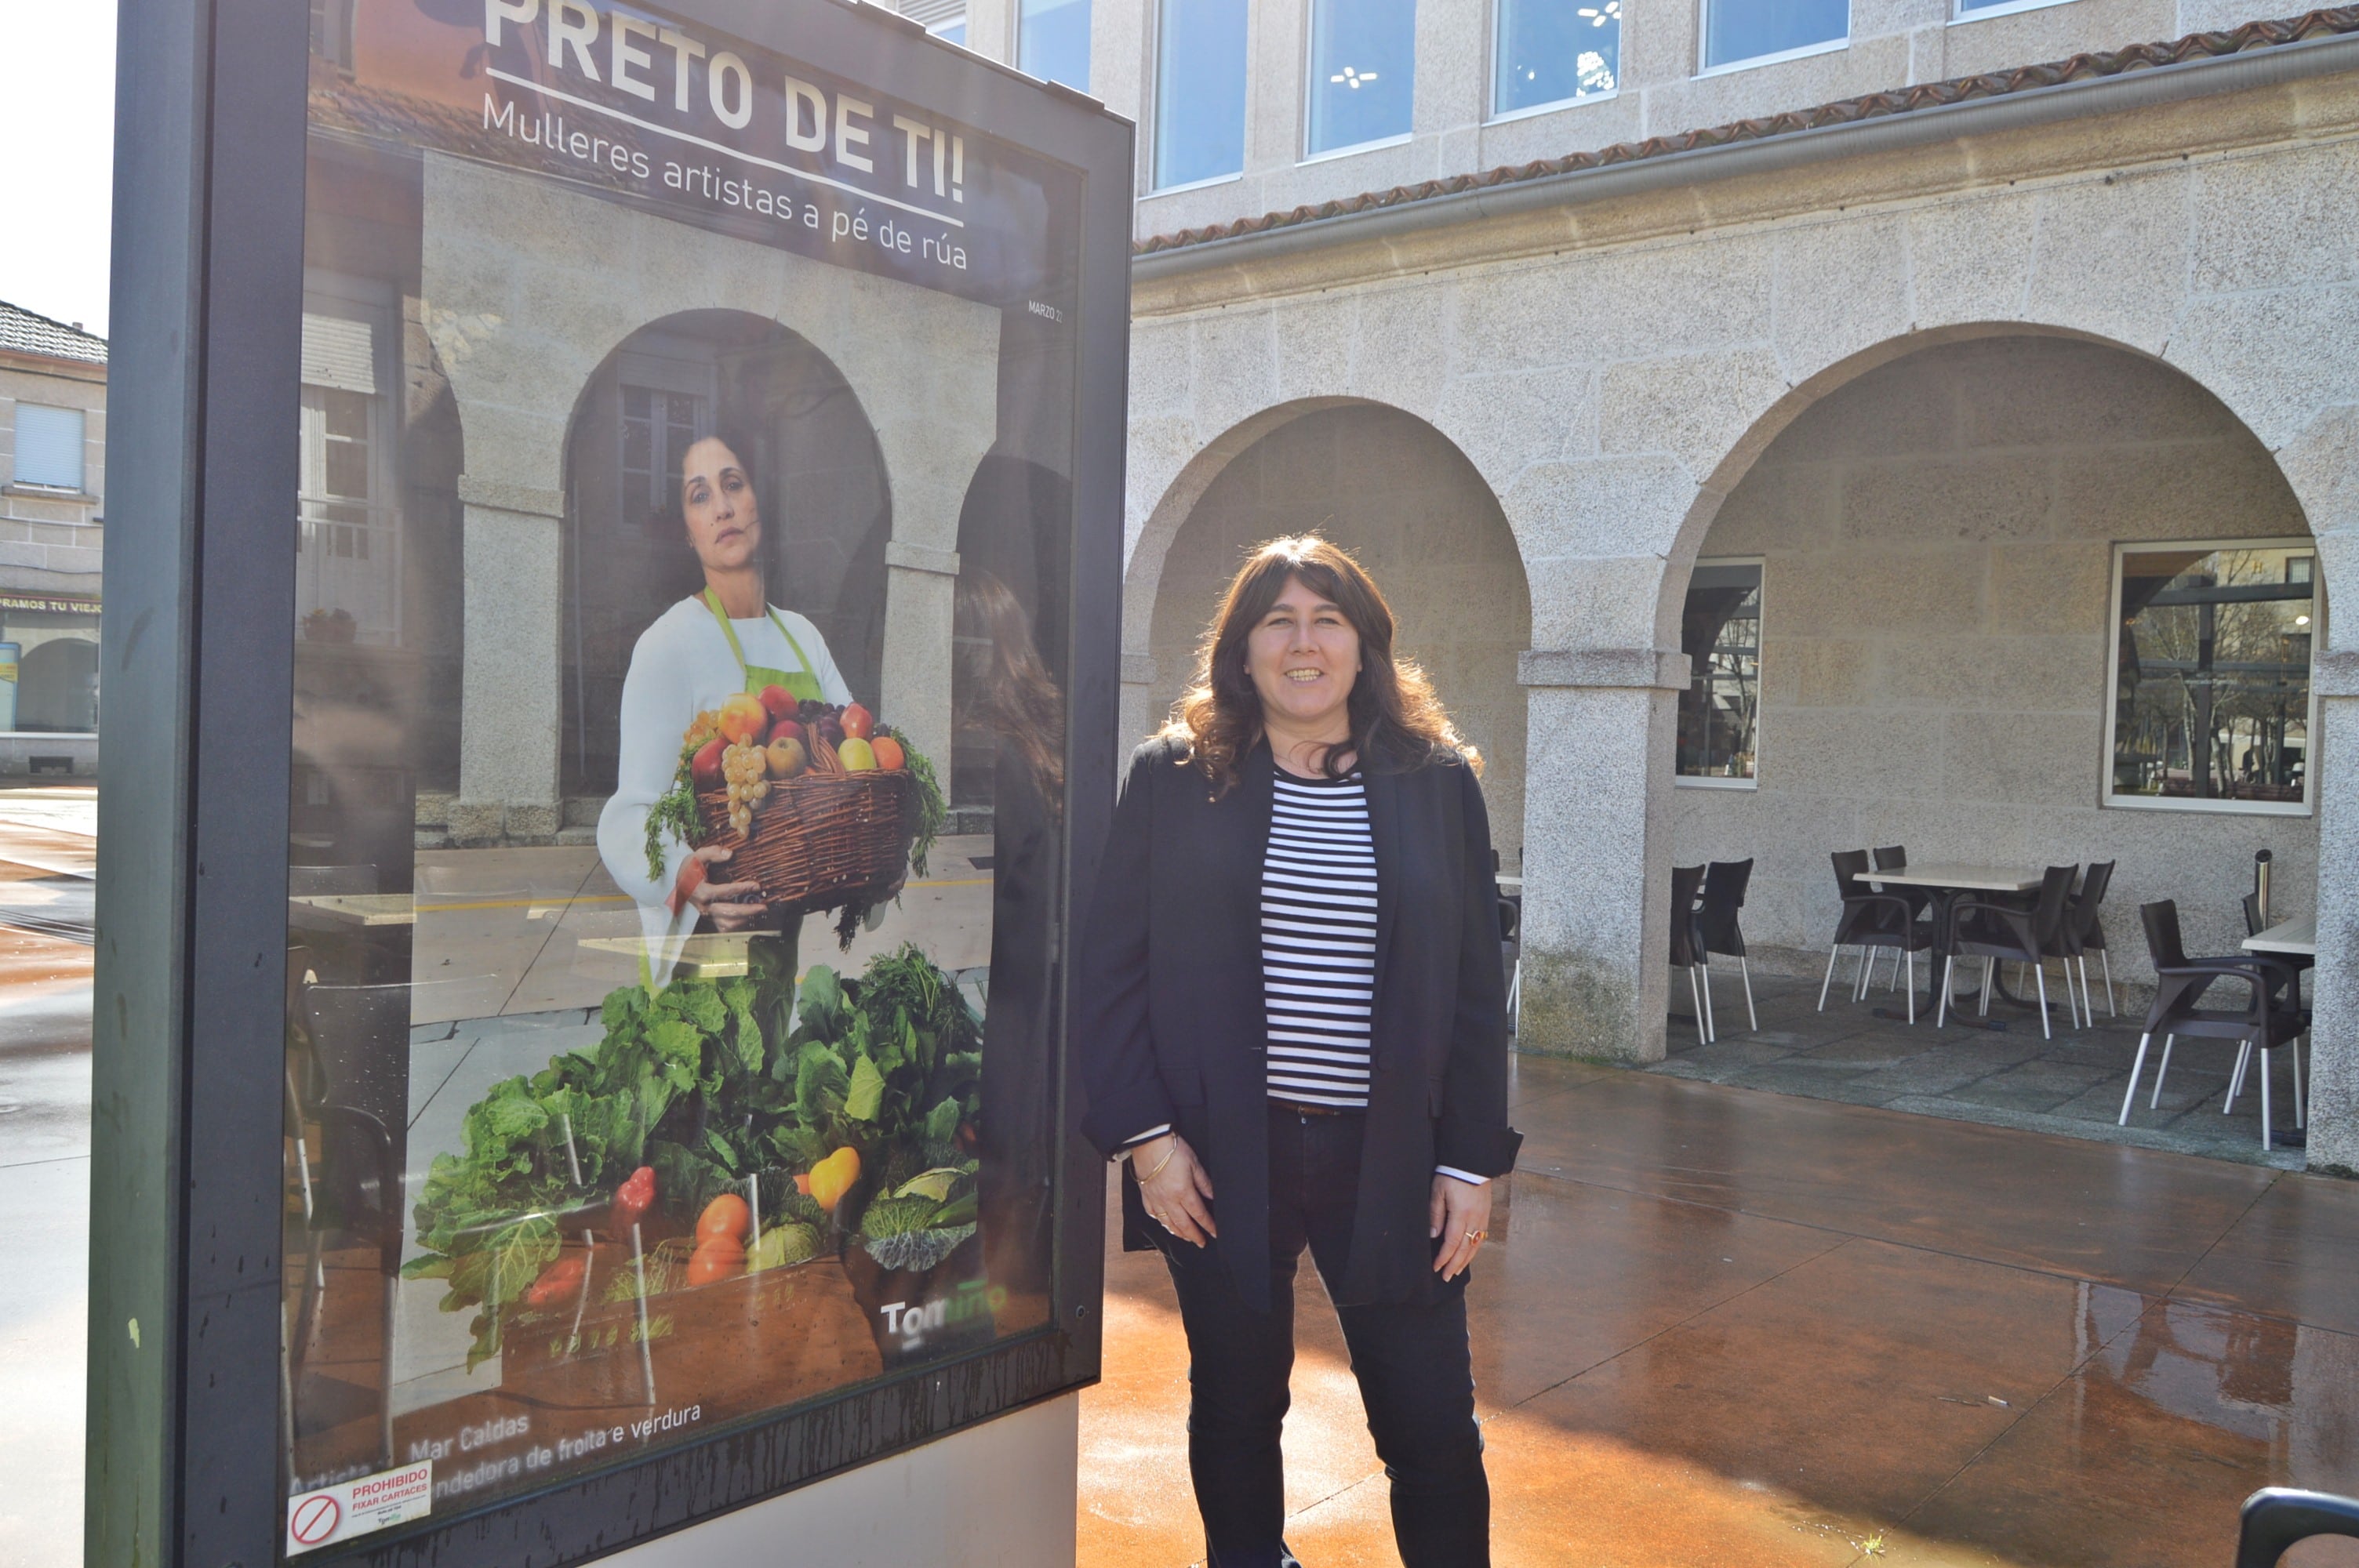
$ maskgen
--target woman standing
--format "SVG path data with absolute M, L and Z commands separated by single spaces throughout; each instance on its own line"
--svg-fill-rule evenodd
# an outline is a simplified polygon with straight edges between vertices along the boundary
M 764 575 L 762 518 L 745 443 L 714 435 L 692 442 L 682 453 L 677 492 L 687 544 L 702 565 L 705 589 L 673 605 L 638 638 L 625 677 L 621 703 L 617 788 L 602 811 L 597 835 L 601 858 L 615 883 L 637 903 L 650 986 L 668 980 L 683 939 L 705 922 L 719 932 L 754 929 L 768 918 L 757 882 L 726 881 L 727 848 L 714 844 L 692 851 L 674 835 L 666 835 L 661 875 L 651 875 L 646 833 L 648 810 L 674 784 L 685 731 L 699 713 L 716 708 L 731 695 L 779 685 L 797 698 L 847 705 L 853 697 L 818 631 L 807 619 L 768 603 Z M 686 871 L 691 862 L 701 862 L 702 877 Z
M 1158 1249 L 1170 1268 L 1190 1348 L 1190 1469 L 1213 1568 L 1285 1565 L 1280 1432 L 1292 1359 L 1293 1274 L 1306 1244 L 1335 1303 L 1391 1490 L 1396 1538 L 1406 1568 L 1476 1568 L 1488 1563 L 1488 1492 L 1474 1416 L 1464 1291 L 1490 1216 L 1489 1179 L 1510 1172 L 1520 1138 L 1507 1124 L 1504 990 L 1490 838 L 1475 766 L 1421 672 L 1392 656 L 1392 612 L 1351 556 L 1321 538 L 1300 536 L 1262 546 L 1235 577 L 1201 644 L 1195 681 L 1164 732 L 1136 753 L 1108 843 L 1081 957 L 1087 1135 L 1109 1156 L 1126 1156 L 1125 1246 Z

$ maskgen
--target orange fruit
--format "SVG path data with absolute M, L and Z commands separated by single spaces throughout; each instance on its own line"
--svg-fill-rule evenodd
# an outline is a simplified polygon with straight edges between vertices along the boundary
M 897 741 L 888 736 L 878 736 L 872 741 L 871 745 L 877 766 L 884 771 L 899 771 L 905 766 L 906 759 L 903 748 Z

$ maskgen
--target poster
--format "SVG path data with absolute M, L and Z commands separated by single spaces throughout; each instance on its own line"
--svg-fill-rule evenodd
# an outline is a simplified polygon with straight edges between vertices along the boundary
M 895 92 L 656 9 L 569 0 L 349 0 L 313 8 L 289 823 L 282 1432 L 290 1504 L 360 1479 L 430 1465 L 426 1518 L 506 1499 L 1045 1327 L 1051 1285 L 1053 935 L 1061 917 L 1079 181 L 1071 170 Z

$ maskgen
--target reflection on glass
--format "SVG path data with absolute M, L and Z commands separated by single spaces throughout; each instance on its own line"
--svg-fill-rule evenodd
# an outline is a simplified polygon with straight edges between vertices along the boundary
M 1613 92 L 1617 87 L 1621 0 L 1499 0 L 1495 38 L 1494 114 L 1502 115 Z
M 1248 19 L 1247 0 L 1164 0 L 1160 5 L 1157 56 L 1155 186 L 1160 189 L 1236 174 L 1243 168 Z
M 2117 798 L 2232 800 L 2297 805 L 2307 800 L 2310 663 L 2318 614 L 2314 546 L 2302 545 L 2157 547 L 2125 550 L 2119 557 L 2121 607 L 2112 760 L 2112 795 Z
M 1415 38 L 1415 0 L 1313 0 L 1307 149 L 1310 156 L 1408 134 L 1411 124 Z
M 1681 649 L 1690 661 L 1691 681 L 1679 701 L 1676 773 L 1681 776 L 1750 780 L 1756 777 L 1762 568 L 1759 563 L 1704 562 L 1696 565 L 1686 593 L 1681 625 Z
M 1038 78 L 1056 81 L 1085 92 L 1089 91 L 1091 32 L 1091 0 L 1023 0 L 1018 29 L 1019 69 Z
M 547 16 L 500 29 L 412 9 L 364 12 L 349 76 L 315 72 L 300 406 L 300 485 L 288 545 L 300 565 L 289 808 L 284 1441 L 292 1509 L 310 1487 L 430 1465 L 433 1520 L 1042 1327 L 1049 1318 L 1055 1136 L 1052 935 L 1062 885 L 1075 182 L 1070 170 L 847 81 L 687 23 L 699 50 L 656 48 L 631 68 L 660 82 L 651 100 L 579 62 L 625 59 L 653 26 L 586 4 L 559 14 L 594 45 L 552 55 Z M 791 127 L 870 115 L 872 168 L 842 163 L 834 135 L 792 154 L 824 179 L 742 178 L 777 164 Z M 574 150 L 533 82 L 596 100 L 599 160 Z M 740 135 L 768 164 L 678 163 Z M 662 118 L 686 135 L 631 135 L 625 116 Z
M 1849 29 L 1849 0 L 1706 0 L 1703 66 L 1708 69 L 1833 43 L 1847 38 Z

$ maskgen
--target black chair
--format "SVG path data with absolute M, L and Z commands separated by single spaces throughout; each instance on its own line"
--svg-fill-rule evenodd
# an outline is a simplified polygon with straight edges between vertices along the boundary
M 1695 919 L 1695 943 L 1702 961 L 1704 990 L 1709 993 L 1711 979 L 1709 958 L 1713 953 L 1738 957 L 1747 1007 L 1749 1030 L 1757 1031 L 1758 1023 L 1749 980 L 1749 965 L 1738 919 L 1754 864 L 1751 859 L 1735 862 L 1711 862 L 1707 867 Z
M 1907 901 L 1919 920 L 1927 920 L 1934 901 L 1934 894 L 1930 889 L 1905 886 L 1890 889 L 1892 892 Z M 1875 869 L 1880 871 L 1906 870 L 1907 852 L 1903 845 L 1875 848 L 1872 857 Z M 1896 948 L 1892 977 L 1887 982 L 1887 988 L 1897 984 L 1901 968 L 1900 955 Z
M 2235 1568 L 2277 1568 L 2280 1559 L 2295 1544 L 2308 1539 L 2334 1536 L 2359 1538 L 2359 1499 L 2291 1488 L 2269 1487 L 2254 1493 L 2242 1507 Z
M 1862 850 L 1835 852 L 1831 856 L 1842 904 L 1818 1009 L 1823 1011 L 1838 956 L 1846 946 L 1861 948 L 1861 968 L 1856 996 L 1864 994 L 1867 967 L 1875 948 L 1898 948 L 1907 963 L 1909 1022 L 1915 1022 L 1914 954 L 1930 949 L 1933 938 L 1930 925 L 1917 920 L 1910 902 L 1897 893 L 1872 892 L 1863 882 L 1868 870 L 1868 852 Z
M 2272 1146 L 2269 1053 L 2277 1045 L 2298 1041 L 2303 1028 L 2300 1017 L 2280 1002 L 2280 973 L 2246 957 L 2191 958 L 2185 953 L 2175 902 L 2166 900 L 2141 905 L 2140 913 L 2157 976 L 2155 996 L 2140 1042 L 2117 1125 L 2126 1125 L 2148 1044 L 2157 1033 L 2164 1035 L 2163 1072 L 2177 1035 L 2234 1041 L 2241 1045 L 2239 1063 L 2256 1046 L 2261 1054 L 2262 1142 L 2265 1151 Z M 2201 1004 L 2210 989 L 2222 982 L 2241 989 L 2237 1007 L 2205 1008 Z
M 2099 952 L 2108 992 L 2109 1017 L 2118 1017 L 2099 912 L 2116 862 L 2091 862 L 2082 876 L 2081 887 L 2069 903 L 2064 927 L 2065 943 L 2079 971 L 2084 1014 L 2093 1022 L 2093 994 L 2085 965 L 2085 954 L 2092 949 Z
M 2314 967 L 2315 956 L 2276 952 L 2244 954 L 2245 957 L 2280 979 L 2280 1004 L 2298 1014 L 2306 1035 L 2310 1031 L 2312 1011 L 2302 1002 L 2300 976 Z M 2231 1113 L 2245 1080 L 2251 1054 L 2249 1045 L 2241 1048 L 2222 1108 L 2223 1115 Z M 2258 892 L 2245 894 L 2242 902 L 2247 936 L 2257 935 L 2268 924 L 2260 908 Z M 2293 1086 L 2295 1096 L 2295 1124 L 2298 1129 L 2307 1126 L 2299 1051 L 2293 1057 Z M 2158 1102 L 2160 1089 L 2158 1079 L 2154 1098 Z
M 1669 964 L 1687 969 L 1700 1044 L 1711 1044 L 1714 1036 L 1710 1012 L 1709 988 L 1700 984 L 1698 972 L 1702 961 L 1696 922 L 1697 899 L 1707 868 L 1700 866 L 1672 868 L 1669 920 Z
M 2064 959 L 2063 922 L 2066 903 L 2078 871 L 2077 865 L 2047 867 L 2037 899 L 2028 906 L 1994 897 L 1967 897 L 1952 904 L 1951 937 L 1945 957 L 1937 1026 L 1944 1023 L 1956 958 L 1980 957 L 1985 961 L 1980 1011 L 1986 1015 L 1995 967 L 2000 960 L 2027 963 L 2035 972 L 2044 1039 L 2052 1039 L 2044 976 L 2046 958 Z M 2065 968 L 2068 1000 L 2071 997 L 2069 965 Z

